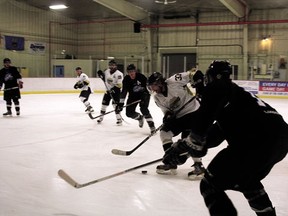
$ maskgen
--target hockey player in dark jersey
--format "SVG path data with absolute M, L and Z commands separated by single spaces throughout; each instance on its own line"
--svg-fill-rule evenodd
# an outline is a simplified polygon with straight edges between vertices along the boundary
M 150 129 L 151 133 L 155 133 L 155 127 L 153 119 L 148 108 L 150 100 L 150 95 L 146 87 L 147 82 L 147 78 L 142 73 L 136 72 L 136 68 L 134 64 L 127 65 L 127 74 L 124 78 L 122 84 L 122 90 L 120 96 L 120 101 L 115 109 L 120 112 L 122 111 L 127 93 L 128 94 L 127 104 L 132 104 L 126 107 L 126 116 L 139 121 L 139 127 L 142 128 L 144 123 L 144 117 Z M 141 115 L 140 113 L 136 112 L 136 108 L 139 103 Z M 142 100 L 138 103 L 132 103 L 139 100 Z
M 219 133 L 219 137 L 223 138 L 217 141 L 219 145 L 225 138 L 228 144 L 228 146 L 219 152 L 210 163 L 200 184 L 200 190 L 206 205 L 211 215 L 232 216 L 237 216 L 237 211 L 232 202 L 226 194 L 225 190 L 232 190 L 241 192 L 247 200 L 252 210 L 259 216 L 276 216 L 276 212 L 268 195 L 261 182 L 269 173 L 275 164 L 282 160 L 286 156 L 288 149 L 288 126 L 279 113 L 269 105 L 254 95 L 246 91 L 231 81 L 229 77 L 232 71 L 230 63 L 226 61 L 214 61 L 209 67 L 205 75 L 206 85 L 203 90 L 201 104 L 198 110 L 198 127 L 193 129 L 187 139 L 177 141 L 164 155 L 163 161 L 172 161 L 176 164 L 183 163 L 181 154 L 188 152 L 192 155 L 203 156 L 206 154 L 208 148 L 215 146 L 215 139 L 211 134 L 215 134 L 216 129 Z
M 23 83 L 21 74 L 19 72 L 16 67 L 9 65 L 11 64 L 11 60 L 9 58 L 5 58 L 3 61 L 4 66 L 5 67 L 0 70 L 0 88 L 1 90 L 3 83 L 4 85 L 4 99 L 6 102 L 7 113 L 3 113 L 3 116 L 11 116 L 12 114 L 12 101 L 14 102 L 16 113 L 16 115 L 20 116 L 20 106 L 19 99 L 21 98 L 20 89 L 21 88 L 23 88 Z

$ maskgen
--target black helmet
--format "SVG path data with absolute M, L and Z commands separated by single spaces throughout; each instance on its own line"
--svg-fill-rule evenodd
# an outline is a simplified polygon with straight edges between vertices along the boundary
M 155 83 L 163 83 L 165 80 L 160 72 L 153 72 L 153 74 L 149 76 L 148 81 L 148 85 L 151 85 Z
M 206 72 L 206 77 L 209 79 L 210 76 L 213 80 L 218 79 L 230 80 L 230 76 L 232 73 L 232 68 L 231 64 L 227 61 L 226 60 L 222 61 L 218 60 L 214 60 L 210 65 L 207 71 Z M 209 80 L 208 81 L 209 83 Z
M 129 64 L 127 67 L 127 71 L 134 70 L 136 70 L 136 68 L 134 64 Z
M 113 64 L 117 65 L 116 61 L 113 59 L 109 61 L 109 65 L 113 65 Z
M 11 60 L 8 58 L 4 58 L 3 61 L 3 63 L 7 63 L 7 62 L 11 63 Z

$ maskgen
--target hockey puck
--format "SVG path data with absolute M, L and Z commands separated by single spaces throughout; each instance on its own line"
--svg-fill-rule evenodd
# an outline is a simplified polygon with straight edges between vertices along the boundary
M 146 170 L 142 170 L 142 174 L 147 174 L 147 171 Z

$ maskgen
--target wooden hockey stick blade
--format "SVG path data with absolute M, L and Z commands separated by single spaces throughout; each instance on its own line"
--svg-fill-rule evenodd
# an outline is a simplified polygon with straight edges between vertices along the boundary
M 88 113 L 88 116 L 92 119 L 94 120 L 95 119 L 108 114 L 116 111 L 114 110 L 110 111 L 109 111 L 104 114 L 103 114 L 93 117 L 92 113 Z
M 58 175 L 69 184 L 74 187 L 77 188 L 79 188 L 79 184 L 67 174 L 64 170 L 60 169 L 58 172 Z
M 155 160 L 136 166 L 122 171 L 103 177 L 86 183 L 80 184 L 78 183 L 70 177 L 67 173 L 60 169 L 58 172 L 58 175 L 69 184 L 75 188 L 82 188 L 99 182 L 116 177 L 117 176 L 130 172 L 143 167 L 162 161 L 162 158 Z
M 123 155 L 123 156 L 131 154 L 132 153 L 128 153 L 131 151 L 125 151 L 116 149 L 112 149 L 112 151 L 111 152 L 116 155 Z
M 125 151 L 117 149 L 112 149 L 112 151 L 111 152 L 116 155 L 128 156 L 132 154 L 135 151 L 141 146 L 151 137 L 155 134 L 156 134 L 157 131 L 161 129 L 163 125 L 160 126 L 156 129 L 154 133 L 152 133 L 148 136 L 136 146 L 136 147 L 129 151 Z

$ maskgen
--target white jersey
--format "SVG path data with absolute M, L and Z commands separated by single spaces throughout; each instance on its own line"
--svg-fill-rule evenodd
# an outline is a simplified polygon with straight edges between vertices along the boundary
M 123 74 L 121 71 L 117 70 L 112 74 L 110 73 L 110 69 L 106 69 L 108 70 L 105 70 L 104 75 L 105 73 L 105 81 L 107 88 L 107 90 L 109 90 L 115 86 L 119 87 L 117 88 L 122 88 Z
M 165 97 L 162 93 L 160 94 L 155 94 L 154 96 L 154 100 L 157 105 L 162 111 L 164 114 L 168 111 L 172 111 L 176 112 L 194 96 L 189 92 L 189 91 L 186 86 L 186 85 L 190 80 L 189 76 L 190 72 L 181 72 L 183 73 L 178 73 L 172 76 L 165 81 L 167 84 L 167 97 Z M 177 114 L 176 118 L 179 118 L 187 114 L 195 111 L 199 108 L 200 104 L 196 98 L 189 103 Z M 179 98 L 177 103 L 173 102 L 178 99 Z
M 77 75 L 78 80 L 78 84 L 79 83 L 83 84 L 83 88 L 82 86 L 81 90 L 88 90 L 90 83 L 89 77 L 84 73 L 82 72 L 78 77 Z M 85 84 L 84 81 L 87 83 L 89 84 L 87 85 Z

